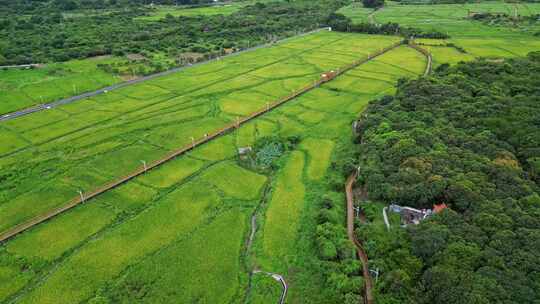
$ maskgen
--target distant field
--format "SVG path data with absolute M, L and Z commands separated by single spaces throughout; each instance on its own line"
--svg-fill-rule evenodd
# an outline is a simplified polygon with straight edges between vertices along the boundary
M 373 14 L 373 18 L 377 23 L 396 22 L 402 25 L 432 30 L 447 31 L 451 34 L 479 36 L 483 36 L 484 31 L 497 33 L 497 30 L 489 29 L 491 27 L 486 26 L 476 27 L 479 22 L 475 22 L 466 19 L 468 11 L 477 12 L 504 13 L 513 15 L 514 9 L 514 4 L 505 2 L 493 1 L 488 1 L 479 3 L 420 5 L 402 5 L 396 2 L 387 2 L 384 7 Z M 364 8 L 360 5 L 355 4 L 342 8 L 339 12 L 349 17 L 356 22 L 367 22 L 367 16 L 373 11 Z M 519 15 L 528 16 L 540 13 L 540 3 L 516 3 L 516 7 Z
M 98 58 L 100 57 L 81 60 L 75 60 L 63 63 L 58 63 L 48 64 L 42 68 L 28 69 L 23 70 L 19 69 L 0 70 L 0 114 L 11 112 L 38 104 L 45 103 L 85 92 L 90 91 L 119 82 L 121 79 L 98 68 L 97 65 L 114 62 L 119 58 L 110 57 Z
M 169 14 L 175 17 L 184 16 L 211 15 L 219 15 L 217 14 L 227 15 L 231 14 L 237 11 L 243 7 L 253 4 L 257 2 L 268 2 L 268 0 L 252 0 L 248 1 L 237 1 L 226 4 L 220 5 L 208 6 L 192 8 L 191 7 L 173 6 L 161 5 L 156 7 L 150 11 L 148 16 L 137 17 L 136 19 L 140 20 L 151 21 L 155 21 L 163 19 Z
M 515 28 L 484 24 L 478 21 L 474 21 L 466 18 L 469 10 L 475 12 L 497 12 L 513 14 L 514 4 L 494 1 L 480 3 L 423 5 L 401 5 L 395 2 L 388 2 L 384 8 L 373 13 L 373 20 L 378 23 L 395 22 L 403 26 L 408 26 L 429 31 L 437 31 L 450 34 L 451 38 L 445 41 L 438 40 L 420 39 L 422 43 L 431 44 L 425 47 L 433 52 L 435 66 L 444 63 L 454 63 L 464 60 L 469 60 L 479 57 L 506 57 L 523 56 L 531 51 L 540 50 L 540 39 L 532 35 L 533 29 L 525 27 Z M 356 22 L 366 22 L 372 10 L 367 10 L 355 4 L 341 9 L 340 12 L 351 18 Z M 515 5 L 519 15 L 528 16 L 540 13 L 540 3 L 520 3 Z M 452 43 L 465 49 L 466 53 L 461 53 L 455 48 L 433 45 Z

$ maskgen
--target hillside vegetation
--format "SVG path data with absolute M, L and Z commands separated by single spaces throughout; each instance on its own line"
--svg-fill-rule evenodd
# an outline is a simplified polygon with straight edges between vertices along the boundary
M 377 287 L 381 303 L 524 303 L 540 298 L 539 272 L 540 230 L 540 130 L 538 113 L 540 109 L 540 55 L 532 52 L 527 58 L 493 62 L 485 60 L 459 64 L 455 67 L 441 66 L 434 77 L 401 82 L 395 97 L 388 96 L 370 104 L 360 122 L 359 150 L 363 181 L 372 199 L 409 205 L 419 208 L 429 208 L 436 203 L 445 202 L 451 209 L 418 226 L 403 231 L 395 230 L 391 237 L 377 239 L 369 251 L 374 267 L 380 267 L 384 273 Z M 373 238 L 368 229 L 359 233 L 368 239 Z

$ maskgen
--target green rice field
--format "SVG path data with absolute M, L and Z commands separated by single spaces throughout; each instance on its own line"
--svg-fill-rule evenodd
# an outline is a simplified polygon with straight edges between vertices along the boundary
M 531 29 L 527 27 L 511 27 L 488 25 L 481 22 L 472 20 L 467 18 L 468 11 L 477 12 L 506 13 L 512 15 L 515 7 L 520 16 L 527 16 L 540 14 L 540 3 L 520 3 L 516 4 L 498 1 L 475 3 L 428 5 L 401 5 L 396 2 L 388 2 L 383 9 L 376 11 L 372 16 L 374 22 L 379 23 L 394 22 L 404 26 L 422 29 L 428 31 L 436 31 L 447 33 L 451 38 L 444 41 L 444 43 L 452 43 L 464 49 L 467 53 L 460 53 L 455 49 L 442 46 L 428 48 L 433 52 L 435 65 L 448 62 L 454 63 L 479 57 L 506 57 L 523 56 L 534 50 L 540 50 L 540 39 L 532 35 L 534 31 L 540 30 L 540 28 Z M 349 17 L 355 22 L 368 22 L 368 15 L 373 12 L 357 5 L 351 5 L 340 10 L 340 12 Z M 433 44 L 425 39 L 421 39 L 424 43 Z
M 74 60 L 63 63 L 52 63 L 39 68 L 21 70 L 21 69 L 0 70 L 0 115 L 36 105 L 53 101 L 67 97 L 98 89 L 121 81 L 122 79 L 98 68 L 97 65 L 111 63 L 120 60 L 114 57 L 97 57 L 83 60 Z
M 0 190 L 0 230 L 4 230 L 64 203 L 76 195 L 79 190 L 88 191 L 141 166 L 141 160 L 148 162 L 159 159 L 168 152 L 191 142 L 191 137 L 200 138 L 242 116 L 259 109 L 294 90 L 301 88 L 319 78 L 322 72 L 342 66 L 373 51 L 397 41 L 397 37 L 374 37 L 361 35 L 321 32 L 271 47 L 228 58 L 221 61 L 195 67 L 181 72 L 117 90 L 85 100 L 5 122 L 0 125 L 0 137 L 9 140 L 10 145 L 0 147 L 0 164 L 7 179 Z M 328 56 L 335 50 L 339 50 L 339 55 L 335 57 Z M 35 179 L 40 179 L 42 183 L 36 188 Z M 215 153 L 211 148 L 206 154 Z
M 266 2 L 264 1 L 254 1 L 249 0 L 245 1 L 236 1 L 221 5 L 210 6 L 194 7 L 163 5 L 155 6 L 147 16 L 137 17 L 136 20 L 151 21 L 155 21 L 163 19 L 168 15 L 176 17 L 183 16 L 192 17 L 190 16 L 209 15 L 229 15 L 248 5 L 251 5 L 257 2 Z

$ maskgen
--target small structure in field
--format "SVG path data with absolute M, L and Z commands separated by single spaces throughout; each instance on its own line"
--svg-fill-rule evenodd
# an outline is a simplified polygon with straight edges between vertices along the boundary
M 437 204 L 433 205 L 433 213 L 437 213 L 435 214 L 442 212 L 443 210 L 448 208 L 448 206 L 444 203 L 439 203 L 441 204 Z
M 182 65 L 187 64 L 191 64 L 199 62 L 203 60 L 204 60 L 204 54 L 200 53 L 192 52 L 184 52 L 178 56 L 176 60 L 177 62 L 178 63 Z
M 332 79 L 336 76 L 336 72 L 333 70 L 331 70 L 331 71 L 323 73 L 322 75 L 321 73 L 321 79 L 326 82 L 327 81 L 331 80 Z
M 239 156 L 244 156 L 248 154 L 252 151 L 252 147 L 248 146 L 246 147 L 242 147 L 238 148 L 238 152 Z

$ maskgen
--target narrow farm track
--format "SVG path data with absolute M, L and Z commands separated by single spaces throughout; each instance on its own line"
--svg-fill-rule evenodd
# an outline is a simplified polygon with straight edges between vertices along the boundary
M 423 76 L 426 76 L 431 73 L 432 69 L 432 57 L 431 53 L 413 42 L 412 42 L 408 44 L 408 46 L 416 50 L 422 54 L 426 57 L 426 67 Z
M 1 233 L 0 234 L 0 242 L 3 242 L 22 232 L 27 230 L 83 203 L 95 197 L 129 181 L 142 174 L 194 149 L 195 148 L 238 128 L 242 125 L 256 118 L 309 91 L 318 87 L 323 84 L 332 80 L 346 72 L 383 54 L 403 44 L 403 42 L 398 42 L 372 54 L 357 60 L 335 71 L 328 72 L 318 80 L 300 89 L 293 92 L 287 96 L 270 103 L 264 108 L 254 112 L 247 116 L 242 118 L 238 117 L 236 121 L 199 139 L 192 138 L 192 143 L 184 146 L 177 150 L 172 151 L 160 159 L 149 163 L 145 166 L 141 166 L 134 171 L 128 174 L 110 182 L 90 192 L 83 193 L 69 201 L 64 205 L 16 226 Z
M 269 43 L 257 46 L 212 59 L 187 66 L 179 67 L 142 77 L 111 85 L 97 90 L 66 98 L 44 104 L 40 104 L 13 112 L 7 113 L 0 113 L 0 122 L 10 120 L 33 113 L 51 109 L 56 107 L 99 95 L 135 84 L 142 83 L 156 78 L 161 77 L 175 73 L 191 68 L 230 57 L 236 56 L 241 54 L 270 46 L 276 43 L 281 43 L 293 39 L 329 29 L 330 28 L 325 27 L 280 40 L 274 43 Z
M 369 272 L 369 267 L 367 254 L 366 254 L 361 242 L 355 237 L 354 230 L 354 212 L 353 208 L 354 202 L 352 189 L 356 179 L 358 173 L 356 172 L 349 176 L 346 182 L 345 188 L 347 201 L 347 231 L 349 240 L 354 244 L 357 250 L 357 255 L 360 260 L 362 264 L 362 271 L 365 284 L 364 289 L 364 296 L 366 304 L 373 304 L 374 302 L 373 293 L 372 295 L 373 284 L 371 276 Z

